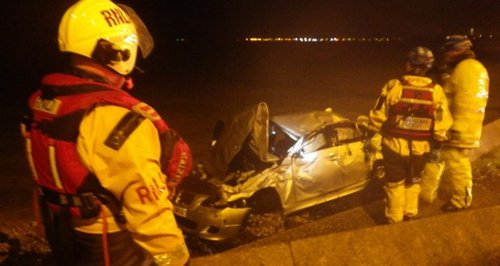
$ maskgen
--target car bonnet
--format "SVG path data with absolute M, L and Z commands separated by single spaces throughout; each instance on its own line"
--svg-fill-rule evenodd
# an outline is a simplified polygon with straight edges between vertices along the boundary
M 209 151 L 209 155 L 205 164 L 206 170 L 213 176 L 222 177 L 227 174 L 229 164 L 243 147 L 246 140 L 250 137 L 251 139 L 249 142 L 250 148 L 258 157 L 261 161 L 265 162 L 270 160 L 272 155 L 268 153 L 268 137 L 269 111 L 266 103 L 261 102 L 235 115 L 221 123 L 223 125 L 212 141 Z

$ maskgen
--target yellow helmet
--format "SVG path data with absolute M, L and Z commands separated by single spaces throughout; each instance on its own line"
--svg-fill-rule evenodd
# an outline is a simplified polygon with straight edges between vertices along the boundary
M 80 0 L 66 11 L 60 23 L 59 27 L 58 42 L 60 51 L 78 54 L 92 59 L 97 62 L 105 65 L 122 75 L 129 75 L 134 69 L 136 60 L 138 47 L 140 48 L 144 58 L 148 56 L 154 46 L 153 40 L 146 27 L 131 7 L 123 5 L 118 5 L 108 0 Z

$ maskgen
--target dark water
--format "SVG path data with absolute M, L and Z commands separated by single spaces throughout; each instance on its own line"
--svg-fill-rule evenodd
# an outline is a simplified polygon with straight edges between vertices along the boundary
M 186 120 L 194 119 L 192 126 L 204 126 L 202 132 L 210 131 L 216 118 L 230 114 L 261 101 L 267 102 L 272 114 L 301 111 L 331 107 L 348 116 L 354 116 L 356 112 L 366 112 L 377 96 L 380 88 L 386 80 L 401 73 L 404 44 L 384 45 L 359 45 L 355 46 L 312 44 L 261 44 L 237 43 L 230 45 L 219 44 L 203 49 L 189 44 L 172 47 L 171 53 L 164 52 L 147 65 L 148 77 L 144 77 L 146 89 L 138 93 L 151 100 L 151 104 L 165 111 L 166 117 L 173 125 L 178 124 L 189 138 L 193 127 L 183 125 Z M 157 68 L 160 60 L 164 63 L 165 68 Z M 158 77 L 163 77 L 163 82 L 159 82 Z M 361 100 L 352 102 L 353 98 Z

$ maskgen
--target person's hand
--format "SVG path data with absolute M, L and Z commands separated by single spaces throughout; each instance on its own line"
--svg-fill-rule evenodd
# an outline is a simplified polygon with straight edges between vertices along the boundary
M 374 144 L 372 139 L 370 137 L 368 140 L 367 138 L 363 145 L 363 150 L 366 152 L 376 152 L 377 150 L 377 148 L 375 144 Z
M 429 161 L 432 162 L 439 162 L 441 159 L 441 150 L 442 142 L 438 141 L 432 141 L 431 144 L 431 149 L 429 155 Z
M 429 161 L 432 162 L 439 162 L 441 157 L 441 151 L 440 149 L 432 148 L 429 154 Z
M 363 146 L 363 150 L 366 152 L 374 153 L 379 152 L 381 151 L 382 141 L 382 135 L 378 133 L 375 133 L 371 138 L 367 138 Z
M 442 146 L 443 141 L 442 143 L 442 141 L 437 141 L 435 140 L 431 142 L 431 148 L 434 149 L 440 150 Z

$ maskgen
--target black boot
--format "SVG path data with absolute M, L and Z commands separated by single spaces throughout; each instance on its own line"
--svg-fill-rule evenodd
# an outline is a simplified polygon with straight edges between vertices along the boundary
M 403 217 L 403 221 L 412 221 L 416 219 L 416 216 L 412 216 L 404 215 Z
M 448 202 L 442 206 L 441 209 L 442 211 L 447 212 L 455 212 L 460 211 L 466 209 L 464 208 L 456 207 L 455 205 L 450 202 Z

